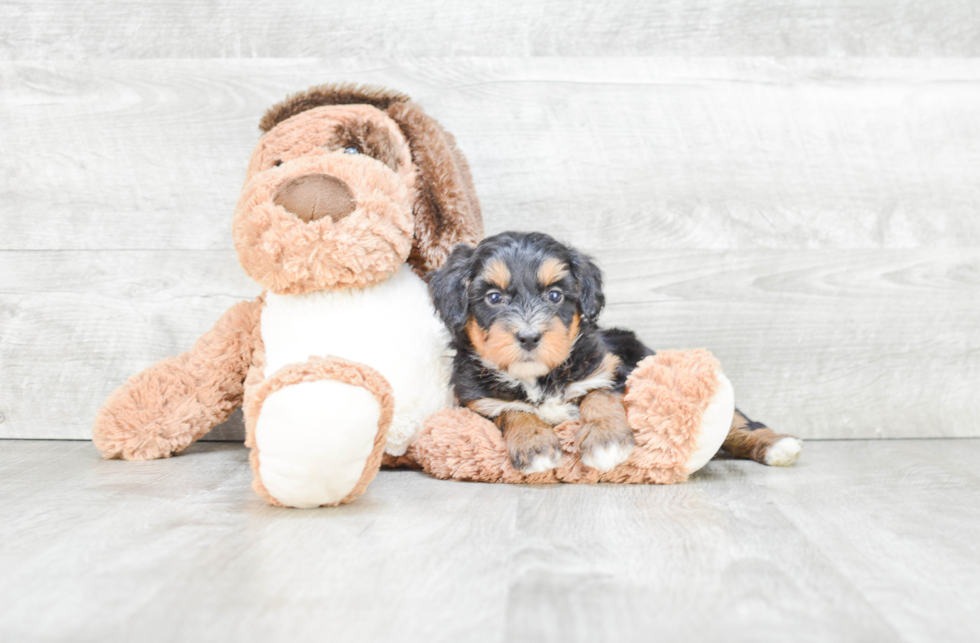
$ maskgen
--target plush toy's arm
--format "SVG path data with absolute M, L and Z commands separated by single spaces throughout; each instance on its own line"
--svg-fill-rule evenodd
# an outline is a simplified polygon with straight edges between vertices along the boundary
M 96 414 L 93 431 L 93 441 L 106 458 L 141 460 L 168 457 L 185 449 L 219 423 L 225 420 L 242 402 L 244 380 L 251 362 L 255 342 L 254 337 L 263 303 L 262 297 L 254 301 L 238 303 L 225 312 L 212 329 L 199 338 L 191 350 L 176 357 L 164 359 L 135 375 L 111 394 Z

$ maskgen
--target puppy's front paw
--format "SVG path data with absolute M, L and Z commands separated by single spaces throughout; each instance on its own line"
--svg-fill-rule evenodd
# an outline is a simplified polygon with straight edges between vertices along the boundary
M 612 420 L 585 423 L 581 431 L 580 449 L 582 462 L 592 468 L 602 472 L 611 470 L 626 460 L 632 452 L 635 445 L 633 433 L 625 423 Z
M 551 429 L 544 429 L 535 432 L 513 437 L 507 440 L 508 451 L 513 467 L 521 473 L 526 475 L 548 471 L 558 467 L 561 462 L 561 448 L 559 439 Z

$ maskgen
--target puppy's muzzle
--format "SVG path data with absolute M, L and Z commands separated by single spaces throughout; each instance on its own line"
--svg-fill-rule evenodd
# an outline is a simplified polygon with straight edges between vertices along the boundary
M 336 222 L 348 215 L 356 209 L 356 202 L 350 189 L 344 181 L 326 174 L 309 174 L 294 178 L 280 186 L 274 196 L 273 201 L 305 222 L 312 222 L 328 216 Z
M 522 348 L 527 351 L 530 351 L 537 347 L 542 338 L 542 334 L 540 331 L 533 329 L 523 329 L 516 332 L 515 336 Z

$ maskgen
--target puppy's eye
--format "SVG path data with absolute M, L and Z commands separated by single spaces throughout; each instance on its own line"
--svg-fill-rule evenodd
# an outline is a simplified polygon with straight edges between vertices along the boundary
M 344 148 L 344 153 L 347 154 L 359 154 L 361 153 L 360 149 L 356 146 L 351 145 Z
M 547 297 L 549 301 L 556 304 L 561 302 L 563 298 L 563 293 L 559 290 L 552 290 L 548 292 Z
M 500 304 L 503 300 L 503 296 L 498 292 L 492 292 L 485 295 L 485 300 L 488 304 L 492 306 Z
M 283 162 L 281 160 L 277 160 L 273 163 L 273 167 L 277 167 L 282 165 Z

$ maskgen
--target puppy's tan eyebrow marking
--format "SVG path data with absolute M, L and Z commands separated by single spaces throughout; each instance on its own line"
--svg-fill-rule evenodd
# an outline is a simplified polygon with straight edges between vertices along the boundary
M 560 280 L 568 274 L 568 269 L 566 264 L 557 258 L 549 257 L 543 261 L 538 270 L 537 277 L 540 285 L 546 287 Z
M 495 259 L 487 264 L 483 271 L 483 277 L 486 282 L 503 290 L 506 290 L 510 283 L 511 277 L 511 273 L 505 262 L 500 259 Z

